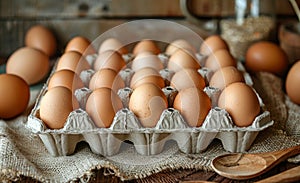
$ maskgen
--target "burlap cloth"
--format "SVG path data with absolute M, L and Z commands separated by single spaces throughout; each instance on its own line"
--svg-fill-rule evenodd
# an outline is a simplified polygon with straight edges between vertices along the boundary
M 51 182 L 88 181 L 95 169 L 105 168 L 107 173 L 117 175 L 123 180 L 142 178 L 164 170 L 189 169 L 202 169 L 211 170 L 210 166 L 210 162 L 215 156 L 226 153 L 223 149 L 222 144 L 218 141 L 213 141 L 206 151 L 200 154 L 187 155 L 180 152 L 175 144 L 169 143 L 161 154 L 153 156 L 142 156 L 136 153 L 132 145 L 128 145 L 122 148 L 122 152 L 112 157 L 104 157 L 99 155 L 93 154 L 87 145 L 83 143 L 78 144 L 76 151 L 73 155 L 61 157 L 52 157 L 46 150 L 38 136 L 31 133 L 24 125 L 30 110 L 39 91 L 33 90 L 29 109 L 23 115 L 8 121 L 0 120 L 0 179 L 3 181 L 13 181 L 17 180 L 22 176 L 28 176 L 43 182 Z M 282 88 L 282 81 L 274 75 L 263 73 L 259 73 L 254 77 L 255 87 L 263 99 L 267 109 L 271 112 L 271 118 L 275 121 L 274 125 L 258 135 L 249 152 L 264 152 L 282 149 L 300 144 L 300 106 L 293 104 L 284 94 Z M 300 159 L 294 158 L 295 161 Z

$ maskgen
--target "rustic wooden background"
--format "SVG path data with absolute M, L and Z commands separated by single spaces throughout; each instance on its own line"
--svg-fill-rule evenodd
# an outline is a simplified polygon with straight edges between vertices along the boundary
M 175 21 L 189 27 L 193 27 L 194 25 L 186 21 L 181 11 L 179 0 L 88 0 L 53 0 L 49 1 L 29 0 L 11 0 L 9 1 L 0 1 L 0 57 L 6 58 L 15 50 L 23 45 L 25 32 L 33 25 L 39 23 L 46 25 L 54 31 L 59 41 L 60 48 L 63 48 L 68 40 L 75 35 L 82 35 L 92 40 L 108 29 L 130 20 L 145 18 L 161 18 Z M 225 18 L 234 14 L 233 4 L 235 0 L 189 0 L 189 6 L 192 13 L 200 19 L 206 20 L 211 19 L 219 20 Z M 289 0 L 260 0 L 263 1 L 270 1 L 274 2 L 274 9 L 279 20 L 283 21 L 292 20 L 296 20 L 296 17 L 288 1 Z M 199 28 L 196 32 L 204 36 L 208 35 Z M 300 0 L 296 1 L 300 4 Z

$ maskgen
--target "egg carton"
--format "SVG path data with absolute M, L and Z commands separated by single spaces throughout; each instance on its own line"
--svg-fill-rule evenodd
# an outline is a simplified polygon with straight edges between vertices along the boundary
M 66 122 L 62 129 L 48 129 L 39 116 L 39 110 L 41 99 L 47 91 L 47 82 L 37 97 L 35 105 L 28 117 L 26 125 L 32 132 L 37 134 L 43 142 L 49 153 L 53 156 L 63 156 L 73 154 L 76 148 L 77 143 L 84 141 L 88 143 L 90 148 L 93 153 L 105 156 L 111 156 L 117 154 L 121 149 L 122 143 L 132 142 L 137 152 L 143 155 L 154 155 L 162 152 L 167 141 L 172 140 L 176 142 L 180 150 L 185 153 L 190 154 L 200 153 L 204 151 L 214 139 L 219 139 L 222 143 L 224 149 L 230 152 L 243 152 L 249 149 L 259 132 L 274 124 L 270 117 L 270 113 L 264 109 L 264 104 L 257 93 L 261 108 L 261 113 L 255 118 L 251 126 L 245 127 L 239 127 L 235 126 L 226 110 L 217 107 L 218 98 L 221 92 L 218 88 L 206 87 L 204 89 L 212 101 L 212 107 L 201 127 L 190 127 L 185 121 L 178 110 L 170 107 L 163 111 L 156 126 L 152 128 L 147 128 L 143 127 L 135 115 L 128 107 L 129 99 L 132 89 L 128 87 L 123 88 L 118 91 L 118 94 L 122 100 L 124 108 L 118 111 L 115 116 L 113 122 L 109 128 L 98 128 L 91 119 L 85 110 L 85 104 L 92 91 L 87 88 L 83 88 L 75 90 L 75 95 L 80 104 L 80 108 L 75 110 L 70 113 Z M 169 85 L 162 89 L 170 104 L 172 104 L 177 93 L 177 91 Z M 126 86 L 129 86 L 130 80 L 134 72 L 130 68 L 126 68 L 119 73 L 125 82 Z M 81 72 L 80 77 L 86 85 L 94 73 L 93 69 Z M 242 64 L 239 63 L 237 68 L 243 72 L 246 83 L 251 86 L 253 83 L 251 78 L 244 69 Z M 207 68 L 201 68 L 197 71 L 208 81 L 213 73 Z M 165 80 L 170 80 L 173 73 L 167 69 L 164 69 L 159 72 Z M 166 56 L 162 54 L 160 57 L 163 63 L 166 64 Z M 92 60 L 96 57 L 94 55 L 89 62 L 92 64 Z M 131 57 L 127 55 L 127 62 Z

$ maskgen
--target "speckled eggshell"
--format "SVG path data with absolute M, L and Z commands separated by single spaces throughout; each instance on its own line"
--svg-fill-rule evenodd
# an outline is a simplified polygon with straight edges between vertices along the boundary
M 137 117 L 141 123 L 143 127 L 150 128 L 155 127 L 162 113 L 168 106 L 167 98 L 159 87 L 151 83 L 146 83 L 139 86 L 135 89 L 133 91 L 130 98 L 129 103 L 129 108 Z
M 235 82 L 244 82 L 244 78 L 242 72 L 237 69 L 236 67 L 232 66 L 227 66 L 229 67 L 224 67 L 217 70 L 212 76 L 209 82 L 209 86 L 211 87 L 218 88 L 221 90 L 222 90 L 227 86 Z

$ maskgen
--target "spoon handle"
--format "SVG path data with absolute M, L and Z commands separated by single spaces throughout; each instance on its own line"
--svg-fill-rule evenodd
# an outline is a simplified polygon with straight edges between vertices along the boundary
M 274 156 L 280 161 L 277 162 L 282 162 L 279 160 L 284 160 L 292 156 L 294 156 L 300 153 L 300 145 L 299 145 L 297 146 L 296 146 L 289 148 L 274 152 L 271 154 Z
M 257 183 L 267 183 L 271 182 L 274 183 L 291 182 L 295 182 L 300 180 L 300 166 L 297 166 L 293 168 L 285 171 L 273 176 L 256 182 Z

